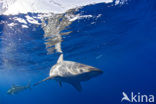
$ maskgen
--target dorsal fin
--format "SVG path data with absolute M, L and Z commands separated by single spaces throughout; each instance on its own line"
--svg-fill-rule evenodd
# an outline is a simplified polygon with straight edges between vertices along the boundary
M 61 54 L 58 59 L 57 63 L 61 63 L 63 60 L 63 54 Z

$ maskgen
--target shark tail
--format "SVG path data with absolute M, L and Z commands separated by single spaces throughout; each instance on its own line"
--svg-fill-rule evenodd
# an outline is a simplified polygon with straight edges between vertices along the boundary
M 43 82 L 53 78 L 54 77 L 48 77 L 32 85 L 35 86 L 36 86 Z

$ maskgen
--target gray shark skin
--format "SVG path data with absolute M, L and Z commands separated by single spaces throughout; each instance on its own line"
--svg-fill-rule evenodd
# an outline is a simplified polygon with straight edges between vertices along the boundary
M 29 85 L 23 86 L 19 86 L 13 85 L 7 92 L 8 94 L 13 95 L 18 93 L 27 89 L 31 89 L 30 83 L 27 84 Z
M 62 82 L 65 82 L 70 84 L 79 91 L 82 91 L 82 88 L 80 83 L 83 81 L 86 81 L 103 73 L 102 71 L 94 67 L 90 66 L 75 62 L 71 61 L 64 61 L 63 58 L 63 54 L 61 54 L 57 62 L 51 69 L 49 75 L 50 76 L 45 79 L 33 85 L 35 86 L 47 80 L 52 79 L 57 80 L 55 81 L 59 82 L 59 85 L 62 86 Z

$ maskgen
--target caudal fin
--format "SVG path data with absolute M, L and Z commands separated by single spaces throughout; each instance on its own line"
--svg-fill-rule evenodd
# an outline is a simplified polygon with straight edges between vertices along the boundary
M 48 77 L 32 85 L 35 86 L 36 86 L 41 83 L 47 80 L 52 79 L 52 77 Z

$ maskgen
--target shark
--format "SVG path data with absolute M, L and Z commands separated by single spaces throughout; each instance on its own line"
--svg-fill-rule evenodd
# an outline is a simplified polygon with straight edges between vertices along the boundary
M 18 93 L 27 89 L 31 89 L 31 86 L 30 81 L 26 86 L 22 86 L 12 85 L 12 86 L 7 92 L 8 94 L 13 95 Z
M 56 64 L 51 68 L 49 73 L 49 77 L 46 78 L 34 84 L 34 86 L 35 86 L 43 82 L 51 79 L 55 80 L 60 84 L 58 85 L 62 86 L 62 82 L 67 83 L 73 86 L 76 90 L 80 92 L 81 90 L 82 92 L 82 88 L 81 83 L 83 81 L 87 81 L 92 78 L 102 74 L 103 72 L 103 71 L 97 68 L 87 65 L 71 61 L 65 61 L 63 58 L 63 54 L 61 54 L 58 59 Z

